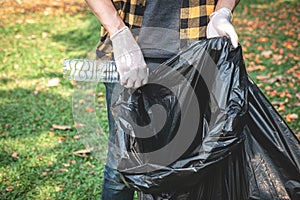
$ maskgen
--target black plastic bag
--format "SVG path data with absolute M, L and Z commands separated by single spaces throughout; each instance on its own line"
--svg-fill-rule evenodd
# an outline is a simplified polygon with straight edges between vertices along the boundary
M 124 182 L 129 186 L 141 191 L 139 199 L 231 199 L 299 199 L 300 182 L 300 147 L 299 142 L 294 135 L 254 83 L 250 81 L 246 72 L 243 60 L 241 46 L 233 50 L 228 38 L 216 38 L 197 41 L 160 66 L 150 74 L 150 83 L 136 90 L 125 88 L 112 108 L 118 128 L 117 134 L 118 158 L 118 169 L 123 176 Z

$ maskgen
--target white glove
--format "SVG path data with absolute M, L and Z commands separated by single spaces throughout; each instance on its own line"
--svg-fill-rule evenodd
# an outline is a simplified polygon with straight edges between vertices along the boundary
M 120 29 L 117 33 L 113 34 L 110 38 L 112 42 L 114 54 L 114 58 L 116 63 L 117 71 L 119 72 L 121 85 L 127 88 L 137 88 L 147 83 L 148 79 L 148 74 L 147 67 L 143 55 L 139 46 L 135 40 L 129 28 L 125 26 L 124 28 Z
M 210 22 L 208 23 L 207 30 L 207 38 L 220 37 L 226 36 L 229 37 L 234 48 L 238 47 L 238 37 L 232 24 L 232 15 L 231 11 L 227 8 L 224 7 L 214 12 L 210 15 Z

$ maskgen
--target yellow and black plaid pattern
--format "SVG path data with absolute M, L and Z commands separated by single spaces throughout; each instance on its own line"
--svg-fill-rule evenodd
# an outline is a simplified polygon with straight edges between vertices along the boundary
M 182 44 L 186 44 L 190 41 L 198 40 L 206 36 L 206 27 L 208 23 L 209 19 L 209 15 L 214 11 L 215 4 L 217 3 L 217 0 L 182 0 L 180 15 L 180 37 Z M 140 28 L 142 25 L 143 17 L 146 5 L 146 0 L 112 0 L 120 16 L 128 27 L 131 29 L 136 28 Z M 101 33 L 102 37 L 97 49 L 97 57 L 109 56 L 107 57 L 112 59 L 112 49 L 110 41 L 108 38 L 108 33 L 101 27 Z
M 202 38 L 206 36 L 206 27 L 208 23 L 209 19 L 209 15 L 214 11 L 215 4 L 215 0 L 183 0 L 182 3 L 180 21 L 180 31 L 181 39 L 198 39 Z
M 146 4 L 146 0 L 113 0 L 113 2 L 119 14 L 123 20 L 129 28 L 140 28 L 142 25 L 143 17 L 145 9 Z

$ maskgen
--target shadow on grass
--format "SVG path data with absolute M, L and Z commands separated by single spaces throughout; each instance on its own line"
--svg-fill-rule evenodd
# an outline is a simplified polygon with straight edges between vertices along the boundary
M 27 74 L 22 76 L 22 79 L 31 79 L 29 80 L 35 79 L 39 79 L 43 77 L 46 77 L 50 79 L 55 78 L 62 78 L 63 74 L 63 72 L 51 72 L 45 73 L 43 72 L 38 74 L 32 75 Z M 61 64 L 61 68 L 63 65 L 64 64 Z
M 72 139 L 76 134 L 76 130 L 67 131 L 51 130 L 52 124 L 69 125 L 73 125 L 72 107 L 71 100 L 64 97 L 51 91 L 40 91 L 36 96 L 32 89 L 17 88 L 12 90 L 0 90 L 0 102 L 4 102 L 0 107 L 0 144 L 1 148 L 0 153 L 0 199 L 32 199 L 43 198 L 39 195 L 48 195 L 46 199 L 62 199 L 74 192 L 78 197 L 77 190 L 91 197 L 96 196 L 100 199 L 101 189 L 101 177 L 103 165 L 99 165 L 92 169 L 86 162 L 92 162 L 90 157 L 79 158 L 72 154 L 73 151 L 84 148 L 82 141 Z M 76 160 L 76 163 L 68 167 L 61 164 L 68 163 L 72 160 Z M 66 141 L 58 142 L 57 137 L 65 137 Z M 49 131 L 55 132 L 55 137 L 48 136 Z M 17 156 L 11 156 L 14 152 L 18 153 Z M 5 190 L 9 187 L 13 187 L 13 189 Z M 58 191 L 60 187 L 64 190 Z M 67 169 L 65 171 L 60 169 Z
M 73 124 L 71 98 L 67 99 L 58 94 L 51 91 L 39 91 L 38 94 L 34 94 L 34 90 L 32 89 L 17 88 L 12 90 L 0 90 L 0 102 L 5 102 L 5 104 L 0 105 L 0 114 L 1 112 L 0 121 L 0 132 L 9 132 L 9 134 L 4 134 L 4 136 L 0 136 L 0 138 L 7 137 L 21 137 L 33 135 L 37 134 L 42 131 L 49 131 L 53 124 L 62 124 L 67 125 Z
M 0 84 L 3 85 L 7 84 L 15 80 L 11 79 L 12 78 L 1 78 L 0 80 Z
M 37 166 L 30 166 L 26 165 L 31 158 L 29 156 L 26 158 L 7 158 L 11 156 L 0 153 L 0 159 L 6 160 L 6 163 L 0 162 L 1 167 L 5 167 L 3 172 L 4 176 L 1 184 L 0 185 L 0 196 L 1 199 L 13 199 L 17 200 L 30 199 L 39 199 L 36 197 L 42 197 L 39 195 L 47 195 L 48 199 L 51 195 L 51 198 L 60 199 L 74 193 L 81 196 L 83 192 L 85 194 L 81 197 L 96 197 L 100 200 L 101 190 L 101 185 L 102 179 L 101 175 L 103 172 L 103 166 L 99 166 L 91 170 L 89 166 L 85 164 L 91 161 L 90 157 L 83 158 L 79 158 L 72 155 L 62 155 L 56 156 L 57 161 L 49 164 L 43 162 L 43 164 L 37 164 Z M 65 167 L 61 164 L 70 162 L 70 160 L 77 161 L 69 167 Z M 8 177 L 4 175 L 10 171 L 14 174 Z M 57 144 L 53 149 L 59 150 L 61 148 Z M 13 189 L 5 191 L 9 186 L 13 186 Z
M 82 19 L 84 21 L 82 25 L 79 25 L 80 28 L 71 30 L 65 33 L 60 33 L 52 36 L 52 39 L 56 42 L 60 43 L 67 47 L 66 50 L 67 53 L 78 52 L 82 52 L 80 51 L 87 52 L 87 53 L 78 53 L 77 57 L 83 57 L 87 56 L 88 53 L 94 50 L 95 50 L 97 44 L 100 39 L 100 23 L 97 19 L 97 18 L 90 14 L 86 16 L 86 17 Z

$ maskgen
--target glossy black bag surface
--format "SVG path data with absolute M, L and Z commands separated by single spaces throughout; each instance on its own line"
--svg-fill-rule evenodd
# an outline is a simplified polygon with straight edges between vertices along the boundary
M 148 84 L 136 90 L 126 89 L 121 92 L 118 101 L 111 107 L 118 127 L 117 138 L 118 154 L 117 159 L 118 167 L 127 185 L 141 191 L 139 199 L 231 199 L 298 199 L 300 195 L 300 147 L 299 142 L 291 131 L 254 83 L 249 79 L 244 66 L 241 47 L 233 50 L 227 38 L 216 38 L 197 41 L 164 63 L 151 73 Z

